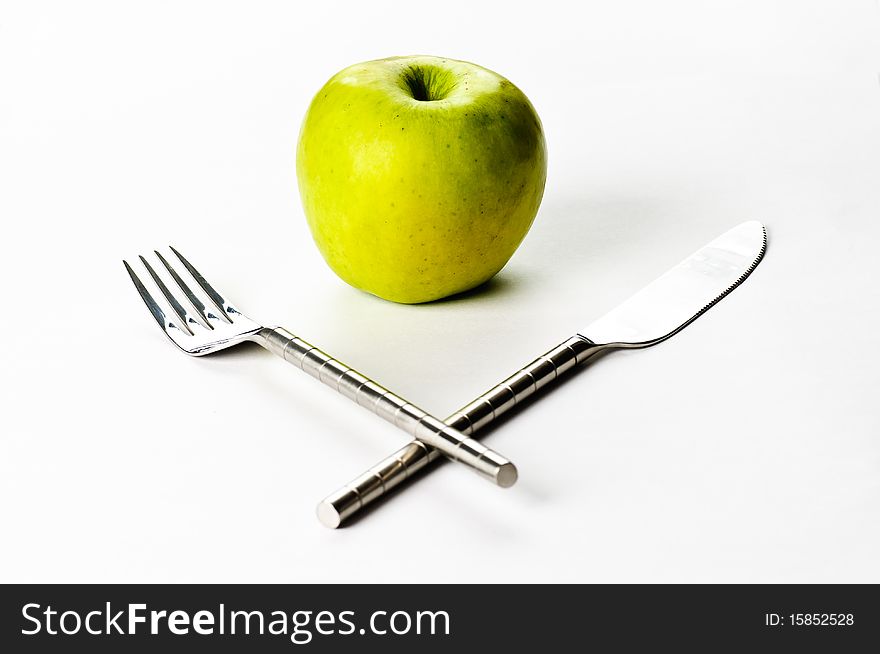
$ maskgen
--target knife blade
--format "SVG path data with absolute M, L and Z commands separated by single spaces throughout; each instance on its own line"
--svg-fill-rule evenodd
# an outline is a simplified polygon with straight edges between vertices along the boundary
M 527 398 L 560 378 L 565 373 L 604 351 L 650 347 L 669 338 L 690 324 L 743 282 L 760 263 L 767 249 L 766 228 L 759 221 L 749 221 L 734 227 L 706 245 L 581 331 L 533 361 L 447 418 L 445 423 L 468 435 L 472 435 Z M 318 519 L 327 527 L 336 528 L 440 457 L 439 452 L 418 440 L 414 440 L 324 499 L 317 507 Z

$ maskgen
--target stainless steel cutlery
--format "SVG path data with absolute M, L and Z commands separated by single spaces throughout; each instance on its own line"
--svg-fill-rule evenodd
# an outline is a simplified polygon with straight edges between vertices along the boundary
M 766 248 L 766 232 L 762 223 L 751 221 L 735 227 L 697 251 L 623 303 L 584 329 L 538 358 L 447 418 L 446 423 L 465 434 L 473 434 L 539 390 L 553 383 L 573 368 L 606 351 L 649 347 L 667 339 L 683 329 L 738 286 L 760 263 Z M 317 514 L 323 525 L 335 528 L 437 459 L 439 454 L 426 443 L 414 440 L 327 497 L 318 505 Z
M 456 461 L 463 463 L 503 487 L 515 484 L 517 473 L 515 466 L 501 455 L 468 437 L 284 329 L 279 327 L 265 327 L 246 317 L 210 285 L 194 266 L 175 249 L 170 249 L 187 272 L 180 274 L 160 252 L 154 252 L 177 291 L 172 293 L 163 279 L 143 255 L 139 259 L 170 309 L 170 314 L 156 301 L 128 262 L 123 263 L 146 306 L 166 335 L 184 352 L 192 356 L 203 356 L 248 341 L 254 342 L 296 366 L 335 390 Z M 188 276 L 192 282 L 184 281 L 184 276 Z
M 139 259 L 166 304 L 158 303 L 131 266 L 124 262 L 132 281 L 157 323 L 176 346 L 191 356 L 202 356 L 247 341 L 255 342 L 410 434 L 413 440 L 320 502 L 316 513 L 323 524 L 334 529 L 444 455 L 467 465 L 505 488 L 516 482 L 517 470 L 510 461 L 469 437 L 580 364 L 611 350 L 645 348 L 659 343 L 679 332 L 737 287 L 759 264 L 766 250 L 766 232 L 762 223 L 752 221 L 740 224 L 697 251 L 622 304 L 486 392 L 442 422 L 281 327 L 264 327 L 243 315 L 217 292 L 177 250 L 170 248 L 185 272 L 179 273 L 160 252 L 155 252 L 162 275 L 143 257 Z

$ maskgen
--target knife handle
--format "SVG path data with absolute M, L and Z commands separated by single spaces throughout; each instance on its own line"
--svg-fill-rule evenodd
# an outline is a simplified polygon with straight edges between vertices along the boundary
M 509 487 L 516 481 L 517 473 L 515 465 L 504 457 L 429 414 L 282 328 L 261 329 L 259 342 L 272 352 L 364 407 L 407 432 L 414 438 L 431 446 L 448 457 L 464 464 L 483 475 L 502 487 Z
M 484 427 L 540 389 L 552 383 L 577 365 L 584 362 L 605 346 L 598 345 L 579 335 L 575 335 L 535 360 L 447 418 L 445 424 L 469 436 Z M 317 507 L 318 519 L 327 527 L 336 528 L 392 489 L 437 459 L 440 453 L 428 444 L 416 439 L 325 498 Z

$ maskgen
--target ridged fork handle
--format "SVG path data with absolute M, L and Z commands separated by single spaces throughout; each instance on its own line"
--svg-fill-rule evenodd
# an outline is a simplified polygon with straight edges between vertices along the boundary
M 259 334 L 257 341 L 267 349 L 354 401 L 407 432 L 414 438 L 431 446 L 448 457 L 464 464 L 492 480 L 501 487 L 509 487 L 516 481 L 517 473 L 515 465 L 504 457 L 422 410 L 356 371 L 282 328 L 264 328 Z
M 584 362 L 606 346 L 597 345 L 578 334 L 549 351 L 447 418 L 445 423 L 465 434 L 470 435 L 482 428 L 540 389 L 555 381 L 578 364 Z M 319 520 L 327 527 L 334 528 L 352 517 L 406 479 L 437 459 L 441 454 L 424 441 L 414 440 L 326 498 L 317 506 Z

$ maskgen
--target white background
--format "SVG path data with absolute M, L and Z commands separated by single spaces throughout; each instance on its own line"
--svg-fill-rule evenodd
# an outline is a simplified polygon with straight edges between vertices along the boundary
M 877 246 L 880 233 L 880 10 L 875 2 L 446 2 L 440 3 L 0 2 L 0 196 L 2 292 L 0 490 L 0 581 L 341 581 L 880 582 L 880 374 Z M 550 150 L 549 180 L 541 210 L 527 241 L 484 293 L 426 306 L 396 306 L 348 288 L 325 266 L 310 238 L 295 189 L 294 151 L 300 120 L 313 93 L 336 71 L 359 60 L 425 52 L 477 62 L 509 77 L 529 95 L 543 120 Z M 651 350 L 610 355 L 497 429 L 486 441 L 519 464 L 520 483 L 501 491 L 457 466 L 443 466 L 349 528 L 328 531 L 313 516 L 317 501 L 407 441 L 406 436 L 256 346 L 201 360 L 182 356 L 165 340 L 135 293 L 120 261 L 173 243 L 248 315 L 291 330 L 439 416 L 446 415 L 594 319 L 725 229 L 750 218 L 766 222 L 771 240 L 766 259 L 744 286 L 673 340 Z

